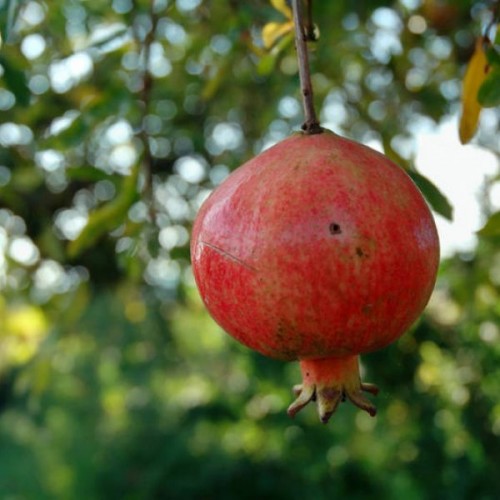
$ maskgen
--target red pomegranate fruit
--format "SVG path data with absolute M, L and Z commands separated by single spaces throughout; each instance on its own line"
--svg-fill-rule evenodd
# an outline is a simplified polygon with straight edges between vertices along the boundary
M 287 411 L 292 417 L 311 400 L 317 401 L 321 421 L 327 422 L 340 402 L 347 399 L 374 416 L 376 408 L 361 392 L 378 393 L 376 386 L 360 382 L 358 356 L 384 347 L 399 338 L 423 311 L 434 286 L 439 260 L 439 243 L 434 220 L 421 194 L 405 172 L 383 155 L 369 148 L 328 131 L 312 135 L 297 133 L 262 153 L 236 170 L 210 195 L 201 208 L 194 225 L 191 244 L 192 264 L 196 282 L 207 309 L 219 325 L 241 343 L 267 356 L 284 360 L 300 360 L 303 384 L 294 388 L 298 397 Z

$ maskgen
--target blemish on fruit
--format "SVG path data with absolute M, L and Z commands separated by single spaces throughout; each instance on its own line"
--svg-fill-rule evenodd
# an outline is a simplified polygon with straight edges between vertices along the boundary
M 367 256 L 361 247 L 356 247 L 356 252 L 357 256 L 361 258 Z
M 255 272 L 257 271 L 257 269 L 248 264 L 239 258 L 219 247 L 205 241 L 200 241 L 200 244 L 209 248 L 210 248 L 225 258 L 236 263 L 249 270 Z
M 362 307 L 362 311 L 364 315 L 371 315 L 371 314 L 373 310 L 373 304 L 367 304 Z
M 340 225 L 338 223 L 332 222 L 329 226 L 329 230 L 332 235 L 334 235 L 341 234 L 342 232 Z

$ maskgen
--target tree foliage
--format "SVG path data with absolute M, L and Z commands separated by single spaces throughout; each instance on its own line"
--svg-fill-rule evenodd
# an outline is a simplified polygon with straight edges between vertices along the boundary
M 208 318 L 195 292 L 189 266 L 189 228 L 200 204 L 228 173 L 257 152 L 300 128 L 302 117 L 297 68 L 286 5 L 279 1 L 138 0 L 76 1 L 0 0 L 0 300 L 0 496 L 7 498 L 314 498 L 383 496 L 390 498 L 497 498 L 496 464 L 500 463 L 500 371 L 498 213 L 486 225 L 476 251 L 444 260 L 435 294 L 422 320 L 396 344 L 363 358 L 366 375 L 382 388 L 377 419 L 343 406 L 326 428 L 310 410 L 291 422 L 284 412 L 292 397 L 288 390 L 299 378 L 298 367 L 263 358 L 235 344 Z M 498 154 L 499 39 L 493 34 L 495 2 L 415 0 L 347 2 L 314 2 L 314 17 L 320 40 L 310 43 L 315 98 L 323 125 L 356 140 L 376 145 L 409 172 L 438 216 L 453 217 L 449 200 L 415 168 L 415 134 L 419 125 L 437 122 L 460 111 L 463 75 L 480 38 L 488 31 L 490 43 L 480 47 L 491 69 L 467 100 L 485 108 L 474 142 Z M 485 218 L 495 211 L 485 197 Z M 497 177 L 485 189 L 495 191 Z

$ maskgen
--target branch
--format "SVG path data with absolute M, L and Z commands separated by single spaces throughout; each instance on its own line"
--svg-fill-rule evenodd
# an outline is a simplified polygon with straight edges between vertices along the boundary
M 312 15 L 313 7 L 313 0 L 306 0 L 307 12 L 307 21 L 305 25 L 305 30 L 306 40 L 313 42 L 317 41 L 317 36 L 313 19 L 313 13 Z
M 143 145 L 144 150 L 143 155 L 143 167 L 145 179 L 143 192 L 149 203 L 149 213 L 151 221 L 154 222 L 156 218 L 153 201 L 153 165 L 154 161 L 149 144 L 149 139 L 144 127 L 144 120 L 149 113 L 153 84 L 153 78 L 149 70 L 149 65 L 151 46 L 155 40 L 155 34 L 158 21 L 158 16 L 154 11 L 154 2 L 151 0 L 149 15 L 151 22 L 151 29 L 142 41 L 139 31 L 135 30 L 134 37 L 138 46 L 143 50 L 143 65 L 141 69 L 142 88 L 139 95 L 142 106 L 141 114 L 142 122 L 140 125 L 139 137 Z M 137 13 L 137 1 L 134 0 L 133 4 Z
M 306 134 L 317 134 L 323 132 L 316 115 L 313 99 L 313 91 L 311 79 L 306 40 L 307 38 L 304 30 L 304 26 L 302 8 L 302 0 L 294 0 L 292 1 L 295 30 L 295 37 L 299 70 L 305 117 L 305 121 L 302 128 Z

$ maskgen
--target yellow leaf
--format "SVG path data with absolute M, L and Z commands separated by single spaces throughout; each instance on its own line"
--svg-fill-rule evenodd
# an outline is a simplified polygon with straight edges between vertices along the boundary
M 38 338 L 42 337 L 48 328 L 47 320 L 42 310 L 34 306 L 29 306 L 27 305 L 11 310 L 5 319 L 5 323 L 6 333 L 10 335 L 16 335 L 25 339 Z
M 293 17 L 292 11 L 290 7 L 287 4 L 286 0 L 270 0 L 273 7 L 277 10 L 284 14 L 288 19 L 292 19 Z
M 293 29 L 293 21 L 288 21 L 284 23 L 271 22 L 265 25 L 262 31 L 262 37 L 264 45 L 267 49 L 269 49 L 274 46 L 274 45 L 279 38 L 288 33 Z
M 461 143 L 465 144 L 473 138 L 477 128 L 480 112 L 482 108 L 478 101 L 477 96 L 479 90 L 488 73 L 489 67 L 485 52 L 485 41 L 483 37 L 479 37 L 476 42 L 475 50 L 469 63 L 463 80 L 462 99 L 462 113 L 459 126 L 459 135 Z
M 41 309 L 35 306 L 25 305 L 12 309 L 4 309 L 0 318 L 1 327 L 0 334 L 0 373 L 10 366 L 23 364 L 28 361 L 36 354 L 41 343 L 48 333 L 49 324 L 45 315 Z

